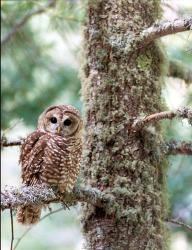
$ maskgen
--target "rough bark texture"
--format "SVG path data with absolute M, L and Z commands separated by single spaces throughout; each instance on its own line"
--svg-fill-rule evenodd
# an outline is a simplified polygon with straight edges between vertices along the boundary
M 86 61 L 83 69 L 84 75 L 82 76 L 83 86 L 82 94 L 85 106 L 85 129 L 83 159 L 83 166 L 90 166 L 84 169 L 85 179 L 88 185 L 95 187 L 114 197 L 117 201 L 118 205 L 105 210 L 88 204 L 84 206 L 84 233 L 86 240 L 86 249 L 103 250 L 127 250 L 166 249 L 165 239 L 166 235 L 163 220 L 166 216 L 165 163 L 162 159 L 163 154 L 160 146 L 162 142 L 160 128 L 156 125 L 148 129 L 143 129 L 134 133 L 124 124 L 131 124 L 134 118 L 162 111 L 161 92 L 161 66 L 163 58 L 158 45 L 152 43 L 145 50 L 132 52 L 128 42 L 133 36 L 154 23 L 160 15 L 159 0 L 136 1 L 128 0 L 108 0 L 96 1 L 90 0 L 88 4 L 88 18 L 85 29 L 85 55 Z M 127 43 L 125 51 L 112 46 L 125 39 Z

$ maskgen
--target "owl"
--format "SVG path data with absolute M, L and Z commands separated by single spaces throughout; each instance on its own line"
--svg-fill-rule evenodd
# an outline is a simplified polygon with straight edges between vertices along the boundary
M 30 134 L 23 143 L 21 147 L 20 159 L 22 183 L 27 186 L 44 185 L 57 188 L 62 193 L 71 191 L 76 181 L 79 172 L 79 168 L 82 149 L 82 133 L 83 123 L 79 112 L 73 107 L 69 105 L 59 105 L 55 106 L 51 106 L 44 111 L 39 117 L 36 131 Z M 34 224 L 38 222 L 41 214 L 42 206 L 32 205 L 28 206 L 23 206 L 18 208 L 17 217 L 18 222 L 22 224 Z

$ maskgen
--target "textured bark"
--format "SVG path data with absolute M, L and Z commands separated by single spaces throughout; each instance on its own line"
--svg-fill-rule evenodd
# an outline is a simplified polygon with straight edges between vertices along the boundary
M 85 107 L 85 129 L 83 159 L 83 166 L 90 166 L 83 169 L 86 184 L 99 189 L 116 199 L 118 205 L 103 209 L 85 203 L 83 210 L 84 233 L 86 240 L 86 249 L 107 250 L 122 250 L 127 249 L 136 250 L 157 249 L 166 249 L 166 230 L 162 221 L 166 216 L 165 163 L 162 150 L 160 146 L 162 142 L 160 127 L 154 123 L 153 129 L 142 129 L 133 133 L 129 127 L 135 118 L 162 111 L 161 90 L 161 67 L 163 56 L 157 44 L 151 43 L 145 50 L 128 52 L 132 49 L 129 45 L 129 40 L 143 29 L 152 25 L 160 17 L 159 0 L 138 1 L 126 0 L 108 0 L 96 1 L 90 0 L 88 4 L 88 17 L 85 29 L 84 48 L 86 60 L 84 64 L 82 78 L 83 86 L 82 91 Z M 113 47 L 119 41 L 123 41 L 124 37 L 126 41 L 126 50 L 118 50 L 117 46 Z

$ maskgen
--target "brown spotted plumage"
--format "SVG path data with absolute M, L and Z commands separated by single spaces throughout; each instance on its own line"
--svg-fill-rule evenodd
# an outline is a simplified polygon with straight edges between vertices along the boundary
M 57 106 L 51 106 L 43 112 L 39 118 L 38 123 L 37 130 L 29 135 L 26 139 L 21 148 L 20 160 L 22 172 L 22 183 L 28 186 L 39 185 L 56 186 L 61 193 L 66 191 L 70 192 L 74 186 L 79 172 L 79 164 L 81 155 L 82 147 L 81 134 L 82 136 L 82 121 L 79 112 L 74 107 L 67 105 L 59 105 Z M 17 213 L 17 221 L 23 224 L 33 224 L 39 221 L 42 207 L 33 205 L 34 206 L 27 206 L 19 207 Z

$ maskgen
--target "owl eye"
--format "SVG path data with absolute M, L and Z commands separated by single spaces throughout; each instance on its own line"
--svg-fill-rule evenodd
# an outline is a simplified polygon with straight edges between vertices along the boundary
M 50 123 L 57 123 L 57 118 L 55 117 L 51 117 L 50 121 L 52 122 Z
M 64 122 L 64 126 L 70 126 L 72 122 L 70 119 L 66 119 Z

